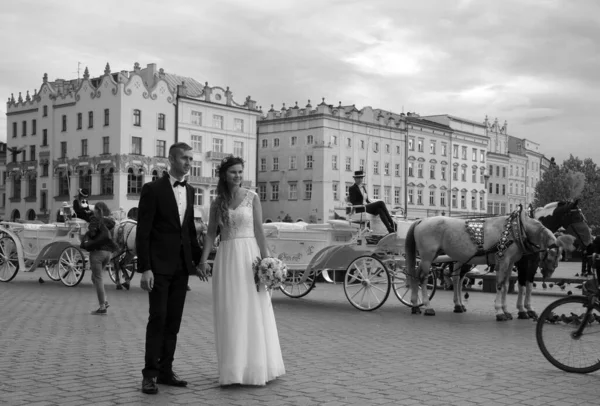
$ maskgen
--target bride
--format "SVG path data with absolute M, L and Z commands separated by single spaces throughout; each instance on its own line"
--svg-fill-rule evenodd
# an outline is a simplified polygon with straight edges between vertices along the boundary
M 285 373 L 274 314 L 269 293 L 263 287 L 257 292 L 251 263 L 258 257 L 264 258 L 270 256 L 262 226 L 262 211 L 258 195 L 252 191 L 241 187 L 244 165 L 244 161 L 238 157 L 230 156 L 222 160 L 218 170 L 217 196 L 211 207 L 207 234 L 200 264 L 201 269 L 206 272 L 208 256 L 216 239 L 217 225 L 220 229 L 221 239 L 215 259 L 213 273 L 213 307 L 219 378 L 220 385 L 240 384 L 249 385 L 264 385 L 268 382 Z

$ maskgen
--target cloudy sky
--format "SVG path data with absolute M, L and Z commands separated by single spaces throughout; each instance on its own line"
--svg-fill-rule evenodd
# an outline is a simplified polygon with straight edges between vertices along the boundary
M 324 97 L 329 104 L 344 103 L 426 115 L 447 113 L 481 122 L 486 117 L 508 122 L 509 134 L 541 143 L 542 153 L 561 162 L 571 153 L 580 158 L 591 158 L 600 165 L 600 148 L 596 140 L 600 127 L 600 2 L 593 0 L 512 0 L 494 1 L 444 0 L 418 1 L 392 0 L 171 0 L 81 1 L 53 0 L 20 0 L 3 3 L 0 19 L 3 59 L 0 65 L 0 93 L 6 101 L 11 94 L 39 89 L 45 71 L 51 80 L 77 78 L 78 61 L 94 76 L 102 74 L 107 61 L 113 70 L 132 70 L 134 63 L 155 63 L 169 72 L 192 77 L 209 85 L 230 86 L 238 103 L 250 94 L 266 112 L 272 103 L 277 109 L 297 103 L 303 107 L 310 98 L 314 106 Z M 6 104 L 0 105 L 0 139 L 6 139 Z

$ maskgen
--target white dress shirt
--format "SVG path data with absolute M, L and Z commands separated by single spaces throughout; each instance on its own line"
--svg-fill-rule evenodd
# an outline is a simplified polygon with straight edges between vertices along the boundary
M 173 189 L 174 194 L 176 202 L 178 209 L 180 221 L 180 224 L 183 225 L 184 218 L 187 207 L 187 194 L 186 187 L 178 186 L 174 188 L 174 184 L 178 179 L 174 178 L 171 174 L 169 174 L 170 182 Z

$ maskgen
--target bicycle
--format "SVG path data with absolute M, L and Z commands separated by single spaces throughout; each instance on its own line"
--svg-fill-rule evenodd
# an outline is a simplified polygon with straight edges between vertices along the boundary
M 556 367 L 566 372 L 579 373 L 588 373 L 600 370 L 600 291 L 598 283 L 600 279 L 600 257 L 595 262 L 595 272 L 592 272 L 592 278 L 585 281 L 582 285 L 583 296 L 570 296 L 556 300 L 546 307 L 539 317 L 536 327 L 536 341 L 544 357 Z

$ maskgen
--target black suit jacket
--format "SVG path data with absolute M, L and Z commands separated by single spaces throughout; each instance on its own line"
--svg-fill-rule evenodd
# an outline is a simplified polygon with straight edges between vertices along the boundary
M 138 208 L 138 220 L 136 236 L 136 249 L 138 257 L 138 272 L 150 270 L 157 274 L 173 275 L 182 247 L 184 258 L 184 267 L 190 275 L 195 272 L 195 264 L 199 263 L 201 255 L 201 250 L 198 242 L 193 215 L 194 189 L 186 184 L 187 200 L 187 207 L 182 226 L 180 220 L 176 200 L 168 174 L 161 178 L 143 185 Z
M 361 189 L 357 184 L 353 184 L 349 189 L 348 199 L 352 205 L 362 205 L 370 203 L 370 202 L 367 196 L 366 203 L 362 193 Z M 356 208 L 354 212 L 359 213 L 366 211 L 364 208 Z

